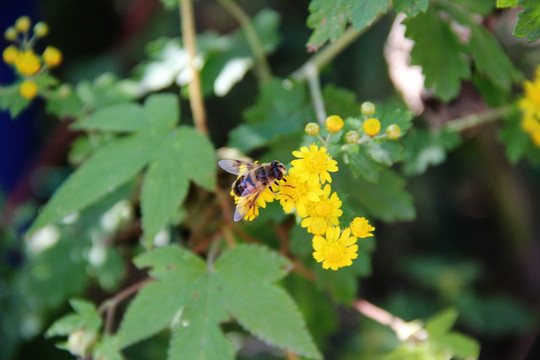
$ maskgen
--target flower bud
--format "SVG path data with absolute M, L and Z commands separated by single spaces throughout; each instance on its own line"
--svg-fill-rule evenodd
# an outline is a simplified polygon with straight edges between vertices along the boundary
M 15 41 L 17 37 L 17 30 L 13 27 L 9 27 L 5 30 L 4 34 L 4 38 L 9 41 Z
M 363 115 L 368 117 L 373 115 L 375 111 L 375 105 L 371 102 L 365 102 L 361 104 L 361 112 Z
M 349 144 L 353 144 L 357 143 L 360 137 L 358 132 L 354 130 L 350 130 L 352 131 L 348 131 L 345 136 L 345 141 Z
M 19 52 L 18 48 L 12 45 L 9 45 L 3 52 L 3 59 L 6 64 L 14 64 L 17 59 Z
M 317 123 L 311 122 L 306 125 L 305 130 L 304 130 L 306 134 L 313 136 L 315 136 L 319 135 L 320 129 L 319 125 Z
M 398 139 L 401 135 L 401 130 L 399 126 L 395 124 L 392 124 L 386 128 L 386 133 L 389 139 L 393 140 Z
M 28 99 L 29 100 L 33 99 L 37 94 L 38 90 L 38 88 L 35 82 L 30 80 L 26 80 L 21 83 L 19 90 L 20 95 L 24 98 Z
M 374 118 L 368 118 L 363 124 L 363 128 L 365 133 L 370 136 L 374 136 L 378 134 L 380 131 L 381 126 L 380 121 Z
M 36 23 L 33 29 L 34 33 L 36 36 L 41 38 L 46 36 L 48 34 L 49 30 L 48 26 L 45 22 L 39 21 L 41 22 Z
M 31 22 L 29 17 L 27 16 L 22 16 L 18 18 L 15 23 L 15 29 L 19 32 L 25 32 L 29 30 L 31 25 Z
M 341 117 L 337 115 L 332 115 L 327 118 L 325 124 L 327 131 L 332 134 L 337 134 L 343 127 L 344 123 Z
M 43 54 L 43 58 L 45 63 L 50 66 L 54 67 L 60 64 L 62 60 L 62 54 L 59 49 L 56 48 L 52 46 L 48 46 L 45 50 Z

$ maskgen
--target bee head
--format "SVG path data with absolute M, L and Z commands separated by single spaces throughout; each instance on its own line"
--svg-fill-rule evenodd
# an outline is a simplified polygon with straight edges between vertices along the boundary
M 281 180 L 285 174 L 286 174 L 287 170 L 283 164 L 278 161 L 272 161 L 271 163 L 271 167 L 273 175 L 274 175 L 277 180 Z

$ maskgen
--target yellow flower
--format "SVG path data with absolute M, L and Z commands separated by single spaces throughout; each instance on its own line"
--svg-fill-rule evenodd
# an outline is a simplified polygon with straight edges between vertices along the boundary
M 314 249 L 313 256 L 317 262 L 322 262 L 322 267 L 325 269 L 337 270 L 339 268 L 352 265 L 352 259 L 357 258 L 358 245 L 355 244 L 357 240 L 355 236 L 351 236 L 351 231 L 348 227 L 341 233 L 339 226 L 337 227 L 331 227 L 326 230 L 326 238 L 319 235 L 313 236 L 312 244 Z
M 323 195 L 323 191 L 318 183 L 314 185 L 311 185 L 306 182 L 301 180 L 297 175 L 292 173 L 288 176 L 285 176 L 283 180 L 278 183 L 278 192 L 277 196 L 283 209 L 286 213 L 290 213 L 295 207 L 300 217 L 306 217 L 306 204 L 310 201 L 314 202 L 318 201 L 320 196 Z
M 389 139 L 393 140 L 398 139 L 401 135 L 401 130 L 399 126 L 395 124 L 391 124 L 393 125 L 389 125 L 386 130 L 386 133 Z
M 321 195 L 318 201 L 308 203 L 307 210 L 307 217 L 301 221 L 301 226 L 307 229 L 307 231 L 316 235 L 321 235 L 325 233 L 327 228 L 332 225 L 336 226 L 339 225 L 339 217 L 344 213 L 340 208 L 342 203 L 337 194 L 333 192 L 330 196 L 331 191 L 331 187 L 327 184 L 324 188 L 322 197 Z
M 29 17 L 27 16 L 22 16 L 18 18 L 15 23 L 15 29 L 20 32 L 25 32 L 29 30 L 31 25 L 31 22 Z
M 519 106 L 523 113 L 521 124 L 522 129 L 530 135 L 532 140 L 537 147 L 540 147 L 540 66 L 537 67 L 535 79 L 532 81 L 525 80 L 524 85 L 524 95 L 526 96 L 519 101 Z
M 291 174 L 295 174 L 300 180 L 308 182 L 312 186 L 316 186 L 319 182 L 323 185 L 326 181 L 331 182 L 331 177 L 329 173 L 338 171 L 337 163 L 326 151 L 326 147 L 319 147 L 313 144 L 309 148 L 303 147 L 298 151 L 293 151 L 293 155 L 300 159 L 293 160 L 291 163 L 293 167 L 290 172 Z
M 43 54 L 43 58 L 45 63 L 50 66 L 54 67 L 60 64 L 62 60 L 62 53 L 57 48 L 50 46 L 48 46 L 45 50 Z
M 3 59 L 6 64 L 14 64 L 17 59 L 19 52 L 18 48 L 16 46 L 10 45 L 3 51 Z
M 21 83 L 19 91 L 22 97 L 30 100 L 34 98 L 37 94 L 38 88 L 35 82 L 30 80 L 26 80 Z
M 259 215 L 259 208 L 266 208 L 266 203 L 272 202 L 275 197 L 274 193 L 267 186 L 263 191 L 256 200 L 254 205 L 249 208 L 249 204 L 253 198 L 256 194 L 248 195 L 250 196 L 239 197 L 233 194 L 231 190 L 231 195 L 233 195 L 235 200 L 235 204 L 237 204 L 237 210 L 241 213 L 245 211 L 244 220 L 251 221 Z
M 363 128 L 365 133 L 370 136 L 374 136 L 378 134 L 380 131 L 381 126 L 379 121 L 377 119 L 373 118 L 368 118 L 363 124 Z
M 311 122 L 306 125 L 305 130 L 304 130 L 306 134 L 313 136 L 315 136 L 319 135 L 320 129 L 319 125 L 317 123 Z
M 375 112 L 375 106 L 373 103 L 369 102 L 365 102 L 361 104 L 361 113 L 365 116 L 372 116 Z
M 361 238 L 370 237 L 374 235 L 370 233 L 376 229 L 370 225 L 368 220 L 363 217 L 361 218 L 357 217 L 356 216 L 350 226 L 352 232 L 354 236 Z
M 344 123 L 341 117 L 337 115 L 332 115 L 327 118 L 325 124 L 327 131 L 332 134 L 337 134 L 343 127 Z
M 25 51 L 21 51 L 17 57 L 16 62 L 15 60 L 15 65 L 17 69 L 22 75 L 26 75 L 28 76 L 33 75 L 38 72 L 41 67 L 40 61 L 36 54 L 31 50 L 27 50 Z

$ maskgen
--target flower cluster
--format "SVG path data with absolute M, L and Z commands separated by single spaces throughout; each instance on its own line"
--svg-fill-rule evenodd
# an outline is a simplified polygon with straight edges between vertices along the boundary
M 48 27 L 46 23 L 42 22 L 35 23 L 32 33 L 30 35 L 31 21 L 26 15 L 18 18 L 13 26 L 5 30 L 4 38 L 13 43 L 4 49 L 2 54 L 4 63 L 12 66 L 20 76 L 21 80 L 19 88 L 19 92 L 22 97 L 31 100 L 38 94 L 38 85 L 36 81 L 37 76 L 49 68 L 57 66 L 62 62 L 62 53 L 56 48 L 51 46 L 47 46 L 41 55 L 36 54 L 34 47 L 36 40 L 46 36 L 48 32 Z
M 540 147 L 540 66 L 538 66 L 536 71 L 535 78 L 531 81 L 526 80 L 524 83 L 524 89 L 525 97 L 519 101 L 519 106 L 523 114 L 521 125 L 522 129 L 530 135 L 532 140 L 537 147 Z

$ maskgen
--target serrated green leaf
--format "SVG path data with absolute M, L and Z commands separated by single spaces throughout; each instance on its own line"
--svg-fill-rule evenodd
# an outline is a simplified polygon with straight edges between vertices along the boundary
M 25 98 L 20 95 L 19 90 L 21 83 L 20 81 L 8 86 L 2 87 L 2 90 L 0 94 L 0 109 L 9 111 L 11 118 L 14 119 L 29 105 L 31 101 Z
M 345 171 L 340 171 L 339 180 L 339 187 L 344 188 L 356 188 L 361 190 L 350 193 L 350 205 L 358 207 L 369 216 L 383 220 L 387 222 L 411 220 L 415 217 L 415 211 L 412 196 L 405 189 L 405 179 L 390 170 L 385 170 L 381 172 L 377 183 L 372 183 L 367 181 L 362 178 L 355 179 Z
M 103 147 L 94 153 L 92 157 L 76 170 L 62 185 L 44 207 L 32 225 L 28 232 L 30 234 L 39 228 L 56 221 L 76 211 L 81 210 L 104 196 L 126 182 L 143 168 L 151 156 L 155 140 L 143 135 L 125 137 Z
M 439 339 L 443 336 L 448 334 L 454 325 L 456 320 L 458 316 L 458 312 L 454 309 L 447 309 L 432 317 L 426 322 L 425 329 L 428 333 L 431 339 Z
M 379 120 L 381 124 L 381 131 L 382 133 L 388 126 L 396 124 L 401 130 L 402 137 L 412 125 L 412 120 L 414 116 L 412 112 L 408 110 L 404 104 L 393 101 L 388 101 L 384 103 L 375 103 L 376 106 L 374 115 L 372 116 Z
M 378 143 L 374 142 L 366 143 L 366 147 L 367 153 L 375 162 L 385 165 L 390 166 L 392 165 L 392 161 L 389 152 L 385 149 Z
M 409 16 L 416 16 L 420 12 L 425 12 L 429 5 L 429 0 L 393 0 L 394 8 L 396 12 L 403 12 Z
M 122 360 L 124 359 L 118 349 L 117 341 L 118 340 L 114 337 L 109 336 L 102 339 L 94 346 L 93 351 L 93 358 L 101 360 Z
M 526 37 L 527 41 L 531 42 L 540 39 L 540 2 L 535 0 L 525 0 L 519 2 L 519 6 L 526 7 L 522 12 L 518 14 L 518 21 L 514 29 L 513 35 L 520 37 Z
M 513 7 L 517 6 L 518 0 L 497 0 L 496 6 L 498 7 L 496 8 Z
M 515 164 L 532 149 L 533 146 L 529 135 L 521 128 L 521 115 L 519 111 L 514 111 L 505 117 L 499 134 L 499 137 L 505 145 L 505 151 L 510 161 Z
M 317 0 L 312 0 L 309 6 L 310 15 L 307 21 L 308 27 L 315 29 L 309 40 L 307 45 L 310 50 L 316 50 L 322 46 L 328 40 L 333 41 L 337 39 L 344 31 L 347 25 L 351 23 L 358 32 L 372 23 L 380 13 L 386 13 L 389 1 L 385 0 L 337 0 L 333 1 Z
M 472 53 L 474 57 L 474 63 L 479 71 L 486 74 L 493 82 L 505 89 L 509 89 L 513 81 L 519 80 L 519 74 L 499 43 L 487 29 L 480 25 L 476 24 L 470 27 L 472 31 L 470 43 Z
M 133 103 L 126 103 L 124 104 L 118 104 L 103 108 L 99 110 L 71 125 L 71 128 L 79 130 L 96 130 L 122 132 L 130 132 L 148 128 L 150 119 L 147 114 L 140 105 Z
M 477 359 L 479 355 L 480 351 L 480 347 L 479 343 L 475 340 L 467 336 L 457 333 L 453 332 L 444 337 L 440 342 L 445 348 L 450 350 L 456 357 L 467 359 L 470 358 Z
M 375 162 L 368 154 L 366 146 L 361 146 L 355 145 L 356 151 L 347 152 L 343 152 L 343 160 L 344 164 L 348 165 L 353 176 L 357 179 L 360 175 L 370 182 L 377 182 L 379 178 L 380 173 L 383 169 L 383 167 Z
M 177 156 L 181 159 L 184 169 L 185 174 L 193 181 L 197 184 L 210 191 L 214 190 L 216 179 L 216 167 L 217 161 L 214 147 L 207 137 L 203 135 L 192 127 L 185 126 L 181 126 L 178 130 L 173 146 L 175 153 L 172 153 L 171 156 Z
M 178 136 L 178 132 L 175 132 L 167 137 L 157 151 L 145 176 L 141 194 L 142 223 L 144 238 L 144 242 L 147 248 L 151 247 L 154 238 L 159 231 L 163 229 L 172 218 L 181 202 L 182 202 L 187 194 L 189 183 L 188 177 L 183 163 L 184 159 L 177 154 L 178 147 L 184 146 Z
M 215 264 L 216 272 L 223 285 L 222 293 L 224 305 L 243 327 L 265 341 L 284 349 L 291 350 L 299 354 L 313 358 L 322 358 L 308 332 L 301 315 L 292 299 L 283 289 L 270 284 L 285 275 L 285 268 L 290 267 L 290 263 L 285 259 L 263 248 L 252 246 L 237 246 L 222 256 Z
M 282 79 L 273 79 L 272 81 L 263 84 L 256 104 L 245 111 L 243 116 L 250 122 L 233 129 L 229 134 L 229 146 L 237 148 L 244 152 L 247 152 L 265 145 L 278 136 L 288 135 L 298 132 L 303 126 L 307 122 L 313 118 L 312 108 L 307 102 L 305 86 L 301 84 L 295 84 L 290 87 L 284 86 Z
M 415 41 L 411 54 L 411 60 L 413 64 L 422 66 L 422 71 L 425 76 L 426 87 L 433 89 L 435 95 L 445 101 L 449 101 L 459 93 L 461 86 L 461 80 L 470 78 L 470 68 L 464 53 L 465 49 L 451 29 L 449 24 L 441 19 L 435 10 L 430 7 L 426 13 L 420 13 L 416 17 L 407 19 L 403 23 L 407 26 L 406 36 Z
M 456 132 L 442 131 L 434 132 L 423 130 L 419 130 L 408 135 L 404 140 L 405 149 L 404 154 L 404 172 L 409 175 L 417 175 L 426 171 L 429 166 L 438 165 L 446 160 L 446 153 L 456 147 L 461 141 L 459 136 Z
M 91 303 L 85 300 L 71 299 L 70 304 L 77 314 L 69 314 L 55 321 L 49 328 L 46 333 L 46 337 L 61 336 L 65 336 L 78 329 L 84 329 L 93 332 L 97 332 L 103 323 L 101 317 L 97 312 L 96 307 Z
M 171 94 L 152 94 L 144 101 L 144 110 L 149 120 L 149 126 L 153 129 L 170 129 L 177 124 L 180 118 L 178 96 Z
M 181 279 L 185 278 L 189 279 L 193 277 L 197 274 L 204 271 L 206 264 L 198 257 L 189 251 L 185 249 L 175 246 L 169 246 L 167 247 L 159 248 L 141 255 L 135 258 L 134 261 L 137 267 L 142 268 L 151 267 L 149 272 L 152 277 L 160 278 L 172 270 L 180 270 L 185 273 Z

